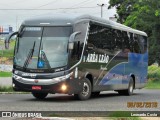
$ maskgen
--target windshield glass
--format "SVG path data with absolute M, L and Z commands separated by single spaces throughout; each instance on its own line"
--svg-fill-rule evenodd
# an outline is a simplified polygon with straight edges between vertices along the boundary
M 61 67 L 66 66 L 68 61 L 68 55 L 67 50 L 68 42 L 71 32 L 71 27 L 25 27 L 22 31 L 16 45 L 15 53 L 14 64 L 21 67 L 25 67 L 31 69 L 47 69 Z

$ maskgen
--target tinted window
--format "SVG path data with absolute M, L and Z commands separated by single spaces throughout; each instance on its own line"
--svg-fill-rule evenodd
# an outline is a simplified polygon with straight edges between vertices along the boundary
M 121 31 L 112 29 L 113 28 L 109 28 L 109 27 L 92 24 L 90 28 L 88 43 L 88 50 L 90 50 L 103 49 L 104 53 L 106 51 L 117 51 L 122 49 L 123 35 L 123 33 Z
M 41 27 L 27 27 L 23 28 L 23 29 L 20 34 L 22 35 L 20 36 L 27 37 L 41 37 L 42 33 L 42 29 L 44 28 Z
M 134 37 L 133 48 L 133 52 L 137 53 L 141 53 L 141 51 L 139 43 L 139 36 L 136 34 L 134 34 L 133 39 Z
M 143 36 L 139 36 L 139 43 L 142 53 L 145 53 L 147 50 L 147 38 Z
M 71 30 L 71 27 L 46 27 L 44 28 L 43 37 L 66 37 L 70 36 L 72 28 Z

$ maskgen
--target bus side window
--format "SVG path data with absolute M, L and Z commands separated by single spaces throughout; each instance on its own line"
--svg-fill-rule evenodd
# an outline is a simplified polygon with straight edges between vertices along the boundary
M 78 60 L 80 55 L 79 56 L 80 50 L 80 41 L 76 41 L 75 43 L 74 41 L 74 47 L 71 54 L 71 59 L 76 60 Z
M 134 47 L 134 44 L 133 33 L 128 33 L 130 46 L 131 52 L 134 52 L 134 49 L 133 51 Z
M 105 30 L 103 32 L 105 33 L 101 33 L 105 36 L 102 36 L 102 42 L 100 43 L 104 46 L 102 48 L 106 50 L 113 50 L 114 48 L 114 44 L 112 44 L 112 36 L 111 29 L 109 28 L 105 28 Z
M 141 53 L 141 49 L 140 48 L 138 40 L 139 42 L 138 37 L 138 35 L 134 34 L 134 38 L 133 47 L 133 52 L 136 53 Z
M 146 37 L 139 35 L 139 43 L 142 53 L 145 53 L 147 49 L 147 41 Z
M 144 53 L 147 52 L 148 45 L 147 42 L 147 37 L 145 36 L 143 36 L 144 42 Z
M 90 53 L 94 53 L 98 47 L 99 48 L 101 45 L 101 33 L 102 27 L 97 25 L 91 24 L 90 31 L 89 32 L 88 43 L 86 47 L 86 50 Z
M 122 43 L 123 41 L 122 47 L 123 49 L 122 50 L 123 52 L 125 57 L 128 57 L 128 53 L 132 50 L 130 50 L 130 46 L 129 39 L 130 39 L 127 32 L 125 31 L 121 32 L 123 33 L 123 39 Z
M 122 34 L 120 30 L 115 30 L 115 38 L 116 48 L 117 50 L 121 50 L 122 48 Z

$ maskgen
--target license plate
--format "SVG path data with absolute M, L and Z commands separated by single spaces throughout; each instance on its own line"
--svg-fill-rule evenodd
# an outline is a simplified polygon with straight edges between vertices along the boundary
M 32 86 L 32 90 L 41 90 L 41 86 Z

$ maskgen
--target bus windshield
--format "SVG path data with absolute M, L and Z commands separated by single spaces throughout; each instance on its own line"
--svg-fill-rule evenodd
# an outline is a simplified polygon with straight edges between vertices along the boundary
M 67 65 L 68 59 L 68 54 L 67 50 L 68 42 L 71 32 L 71 27 L 24 27 L 19 36 L 18 40 L 16 44 L 14 61 L 14 65 L 30 69 L 46 69 L 62 67 Z

